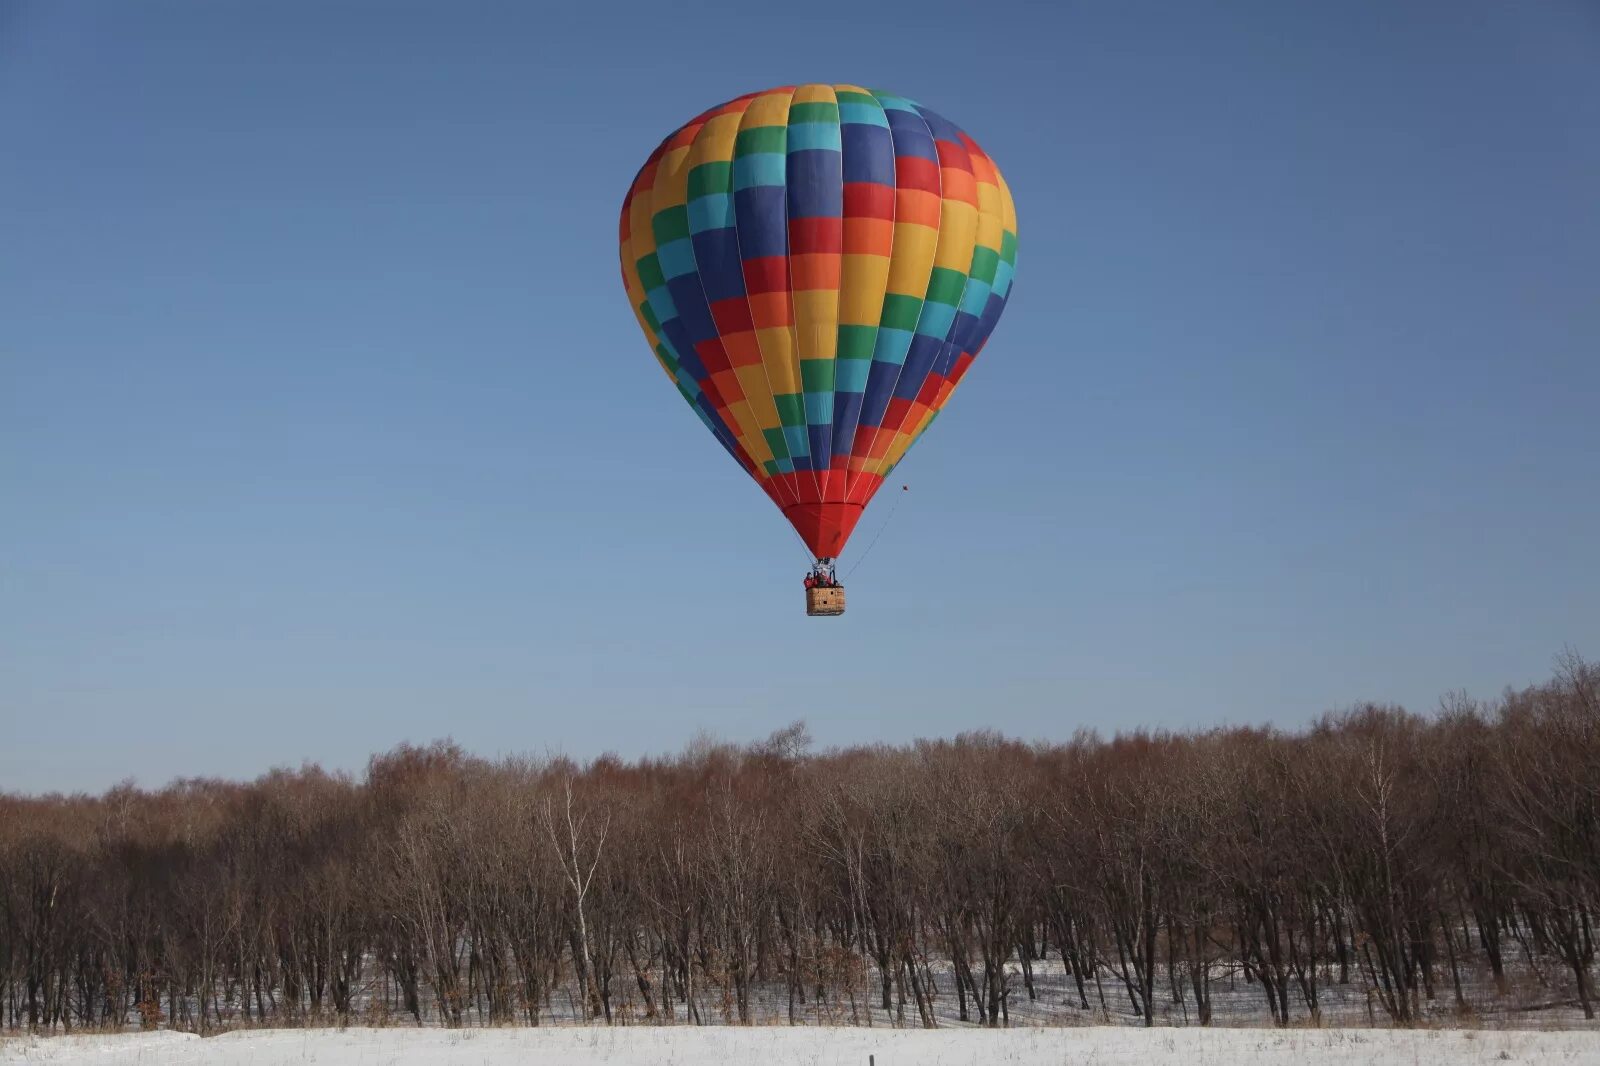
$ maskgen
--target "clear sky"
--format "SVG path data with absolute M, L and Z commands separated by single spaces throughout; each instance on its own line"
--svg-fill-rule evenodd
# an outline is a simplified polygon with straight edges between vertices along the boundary
M 1593 3 L 785 3 L 681 4 L 0 3 L 0 789 L 99 789 L 127 776 L 152 786 L 177 775 L 246 776 L 304 759 L 358 769 L 372 750 L 448 735 L 477 753 L 674 751 L 700 729 L 741 741 L 805 717 L 820 744 L 894 741 L 988 726 L 1028 738 L 1064 738 L 1080 727 L 1303 721 L 1368 697 L 1427 709 L 1450 687 L 1487 695 L 1543 677 L 1563 645 L 1600 656 L 1600 18 Z M 860 82 L 918 99 L 966 127 L 1003 167 L 1020 207 L 1018 281 L 1004 319 L 952 405 L 894 477 L 912 487 L 850 586 L 843 619 L 806 620 L 799 586 L 806 559 L 777 511 L 723 454 L 656 367 L 620 290 L 616 211 L 635 170 L 660 137 L 705 107 L 748 90 L 801 81 Z M 870 508 L 842 566 L 847 573 L 886 520 Z

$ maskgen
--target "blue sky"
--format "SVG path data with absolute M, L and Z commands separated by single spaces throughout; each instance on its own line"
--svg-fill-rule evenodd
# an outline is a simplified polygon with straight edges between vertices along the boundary
M 477 753 L 674 751 L 699 730 L 745 740 L 804 717 L 821 744 L 901 740 L 987 726 L 1032 739 L 1137 725 L 1300 724 L 1323 710 L 1374 697 L 1426 709 L 1449 687 L 1490 694 L 1543 676 L 1564 644 L 1600 656 L 1600 14 L 1587 3 L 1091 4 L 606 5 L 59 4 L 0 0 L 0 789 L 98 789 L 125 777 L 244 776 L 304 759 L 358 769 L 372 750 L 449 735 Z M 1004 320 L 953 404 L 895 475 L 911 489 L 850 586 L 850 614 L 831 622 L 802 617 L 802 552 L 775 509 L 735 468 L 662 378 L 628 310 L 616 272 L 616 210 L 635 169 L 661 136 L 706 106 L 750 89 L 801 81 L 863 82 L 916 98 L 967 127 L 1004 169 L 1020 207 L 1018 282 Z M 884 524 L 871 508 L 852 546 L 857 557 Z

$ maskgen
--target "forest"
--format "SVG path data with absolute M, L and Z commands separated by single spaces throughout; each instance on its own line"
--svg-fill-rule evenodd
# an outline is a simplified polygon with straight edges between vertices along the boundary
M 1049 1021 L 1227 1024 L 1218 996 L 1249 1004 L 1265 1025 L 1331 1024 L 1330 1003 L 1361 1002 L 1361 1024 L 1395 1025 L 1560 1008 L 1594 1018 L 1595 927 L 1600 899 L 1600 668 L 1568 652 L 1545 682 L 1483 702 L 1452 693 L 1429 715 L 1372 703 L 1325 715 L 1304 729 L 1239 728 L 1076 735 L 1064 742 L 1026 743 L 983 732 L 910 744 L 815 751 L 802 723 L 749 746 L 698 739 L 674 756 L 579 763 L 557 756 L 482 760 L 446 742 L 376 755 L 361 776 L 302 766 L 243 783 L 201 778 L 90 795 L 0 795 L 0 1022 L 37 1031 L 170 1027 L 205 1033 L 251 1025 L 819 1024 L 1008 1026 L 1022 1016 Z

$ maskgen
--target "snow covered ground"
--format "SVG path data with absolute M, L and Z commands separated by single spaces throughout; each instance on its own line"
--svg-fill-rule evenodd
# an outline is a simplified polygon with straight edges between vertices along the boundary
M 1474 959 L 1460 966 L 1464 1010 L 1457 1007 L 1451 984 L 1444 974 L 1435 974 L 1435 996 L 1420 998 L 1416 1005 L 1424 1024 L 1441 1027 L 1545 1030 L 1586 1027 L 1569 970 L 1515 960 L 1508 968 L 1509 988 L 1499 991 L 1487 966 Z M 1083 997 L 1059 958 L 1033 961 L 1031 996 L 1019 962 L 1008 964 L 1006 1015 L 1011 1027 L 1120 1025 L 1143 1026 L 1123 983 L 1108 966 L 1086 979 Z M 919 1026 L 914 1001 L 886 1011 L 881 1006 L 881 978 L 871 965 L 859 977 L 852 998 L 836 987 L 826 999 L 805 995 L 793 1020 L 804 1025 L 892 1028 L 897 1013 L 902 1029 Z M 1341 984 L 1336 966 L 1319 966 L 1316 979 L 1323 1027 L 1378 1028 L 1390 1021 L 1356 970 Z M 1271 1027 L 1262 984 L 1245 980 L 1238 967 L 1215 965 L 1209 986 L 1216 1027 Z M 355 990 L 353 1024 L 384 1026 L 409 1021 L 387 970 L 369 961 Z M 679 999 L 665 1005 L 668 1024 L 734 1025 L 738 1018 L 730 988 L 703 982 L 695 988 L 695 1012 Z M 971 1000 L 968 1020 L 961 1020 L 952 968 L 949 961 L 935 958 L 929 964 L 933 1011 L 941 1028 L 977 1027 L 979 1020 Z M 1158 1027 L 1197 1024 L 1188 974 L 1180 967 L 1169 981 L 1163 972 L 1154 1005 Z M 754 983 L 751 994 L 752 1017 L 756 1026 L 789 1026 L 789 985 L 781 977 Z M 568 971 L 562 984 L 547 988 L 538 1013 L 543 1025 L 580 1025 L 576 987 Z M 650 1024 L 630 980 L 613 983 L 613 1018 L 619 1025 Z M 246 1027 L 236 988 L 212 1010 L 216 1028 Z M 470 1029 L 490 1025 L 481 992 L 466 1003 L 461 1017 Z M 1292 1026 L 1310 1024 L 1309 1009 L 1297 991 L 1288 1000 Z M 199 1002 L 192 995 L 178 1014 L 178 1029 L 195 1029 Z M 425 1027 L 443 1026 L 434 1001 L 425 993 L 420 1004 Z M 140 1015 L 131 1008 L 125 1020 L 129 1032 L 139 1029 Z M 332 1024 L 331 1013 L 308 1023 Z
M 0 1063 L 34 1066 L 206 1064 L 210 1066 L 575 1066 L 688 1066 L 753 1063 L 762 1066 L 949 1066 L 984 1063 L 1035 1066 L 1388 1066 L 1489 1063 L 1600 1064 L 1600 1031 L 1530 1032 L 1457 1030 L 1144 1029 L 1104 1027 L 932 1031 L 813 1027 L 528 1028 L 459 1030 L 415 1029 L 329 1029 L 241 1031 L 206 1039 L 173 1032 L 0 1040 Z

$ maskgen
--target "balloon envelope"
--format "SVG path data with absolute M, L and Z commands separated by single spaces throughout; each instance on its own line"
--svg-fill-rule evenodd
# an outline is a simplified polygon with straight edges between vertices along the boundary
M 622 206 L 620 228 L 622 277 L 631 303 L 662 367 L 713 435 L 779 507 L 817 557 L 838 557 L 867 503 L 945 403 L 987 340 L 1008 298 L 1015 265 L 1016 215 L 1010 192 L 994 163 L 962 129 L 909 99 L 853 86 L 813 84 L 749 94 L 710 110 L 668 136 L 640 169 Z

